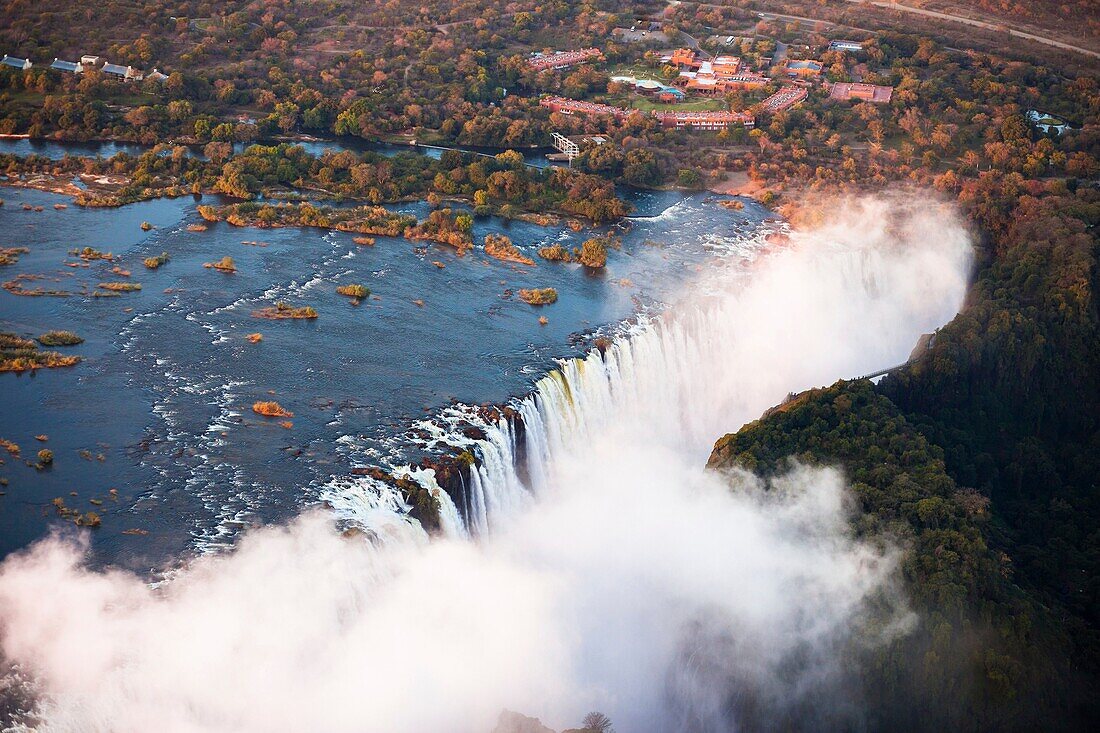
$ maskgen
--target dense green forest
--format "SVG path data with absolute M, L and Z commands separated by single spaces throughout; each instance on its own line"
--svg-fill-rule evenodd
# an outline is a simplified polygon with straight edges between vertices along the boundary
M 919 630 L 871 656 L 863 681 L 874 728 L 977 730 L 1080 729 L 1100 713 L 1100 702 L 1092 695 L 1100 668 L 1100 543 L 1097 477 L 1100 466 L 1100 319 L 1096 297 L 1100 196 L 1093 188 L 1059 196 L 1019 198 L 1004 217 L 989 219 L 978 274 L 963 313 L 938 332 L 929 353 L 874 386 L 866 381 L 844 382 L 800 395 L 738 432 L 718 440 L 709 464 L 719 469 L 740 465 L 769 475 L 785 469 L 789 457 L 812 463 L 839 464 L 847 471 L 860 508 L 854 530 L 868 536 L 893 538 L 905 548 L 904 576 L 908 596 L 923 620 Z

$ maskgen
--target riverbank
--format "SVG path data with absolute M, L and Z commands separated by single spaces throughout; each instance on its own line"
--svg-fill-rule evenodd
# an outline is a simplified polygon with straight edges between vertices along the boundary
M 755 180 L 745 171 L 731 171 L 726 174 L 725 180 L 716 181 L 707 186 L 707 190 L 716 194 L 746 197 L 764 203 L 762 199 L 770 189 L 762 182 Z

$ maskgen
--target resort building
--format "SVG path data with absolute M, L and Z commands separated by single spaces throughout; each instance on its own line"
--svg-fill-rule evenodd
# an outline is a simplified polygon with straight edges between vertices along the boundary
M 648 115 L 658 119 L 663 126 L 673 128 L 687 128 L 707 130 L 720 130 L 732 124 L 742 124 L 746 127 L 753 127 L 755 120 L 751 114 L 743 112 L 698 112 L 676 111 L 653 111 Z M 621 120 L 633 113 L 644 114 L 635 110 L 621 108 L 608 105 L 566 99 L 559 97 L 546 97 L 539 103 L 555 112 L 567 115 L 577 114 L 581 115 L 606 116 Z
M 770 81 L 767 77 L 751 72 L 740 73 L 729 76 L 719 77 L 711 73 L 701 71 L 697 72 L 682 72 L 677 82 L 689 91 L 705 95 L 719 95 L 731 90 L 757 88 L 766 85 Z
M 862 51 L 863 47 L 862 42 L 851 41 L 847 40 L 834 40 L 829 43 L 828 49 L 831 51 L 840 51 L 855 52 Z
M 823 68 L 823 64 L 819 61 L 808 59 L 802 60 L 790 59 L 785 64 L 784 71 L 789 77 L 794 78 L 798 77 L 807 78 L 811 78 L 819 76 L 822 72 Z
M 556 52 L 548 54 L 537 53 L 527 60 L 528 65 L 536 70 L 555 69 L 561 69 L 589 60 L 603 58 L 602 52 L 596 48 L 588 48 L 579 50 Z
M 889 103 L 892 97 L 893 87 L 859 83 L 834 83 L 830 91 L 830 99 L 844 101 L 855 99 L 875 103 Z
M 662 57 L 662 62 L 681 69 L 698 69 L 700 62 L 697 60 L 695 51 L 685 48 L 674 49 L 671 55 Z
M 761 111 L 769 113 L 776 113 L 790 108 L 799 103 L 807 97 L 808 93 L 806 89 L 798 86 L 786 86 L 764 100 L 760 104 Z
M 540 104 L 562 114 L 569 115 L 577 114 L 589 116 L 611 116 L 621 120 L 634 111 L 613 106 L 557 97 L 548 97 L 541 100 Z
M 20 58 L 4 55 L 2 59 L 0 59 L 0 64 L 10 67 L 22 70 L 27 70 L 33 67 L 32 62 L 27 59 Z
M 83 72 L 84 68 L 81 64 L 73 62 L 64 61 L 55 57 L 49 68 L 56 70 L 78 74 Z
M 143 79 L 143 73 L 131 66 L 123 66 L 115 64 L 107 63 L 102 67 L 102 72 L 121 77 L 127 80 L 139 81 Z
M 673 112 L 654 112 L 653 115 L 658 118 L 664 127 L 687 128 L 706 130 L 721 130 L 733 124 L 742 124 L 746 127 L 753 127 L 755 121 L 751 114 L 739 112 L 696 112 L 677 111 Z
M 168 75 L 164 74 L 154 67 L 153 70 L 144 78 L 158 82 L 163 82 L 168 79 Z
M 85 66 L 93 66 L 98 65 L 102 58 L 92 55 L 83 55 L 80 60 L 80 63 Z
M 742 68 L 741 58 L 733 56 L 718 56 L 710 61 L 700 60 L 692 49 L 678 49 L 670 55 L 664 58 L 665 62 L 680 69 L 677 83 L 686 90 L 705 95 L 720 95 L 732 90 L 759 87 L 768 83 L 768 78 Z

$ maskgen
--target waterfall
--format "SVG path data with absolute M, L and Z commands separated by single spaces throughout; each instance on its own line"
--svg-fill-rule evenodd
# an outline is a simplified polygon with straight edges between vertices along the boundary
M 444 443 L 475 455 L 465 488 L 465 531 L 474 536 L 490 533 L 555 485 L 555 467 L 563 457 L 586 459 L 589 446 L 612 431 L 615 439 L 673 450 L 703 465 L 716 438 L 754 419 L 791 393 L 903 362 L 919 337 L 952 318 L 965 287 L 970 254 L 965 240 L 944 242 L 881 224 L 864 230 L 847 227 L 804 235 L 793 233 L 788 246 L 771 249 L 754 260 L 718 267 L 694 284 L 685 298 L 658 317 L 640 316 L 607 344 L 580 357 L 560 360 L 557 367 L 538 380 L 531 393 L 512 402 L 507 416 L 464 405 L 453 405 L 415 426 L 425 436 L 420 445 L 430 449 Z M 807 357 L 796 363 L 789 362 L 792 340 Z M 448 527 L 459 515 L 452 502 L 445 503 Z M 422 483 L 434 492 L 440 488 L 433 479 Z

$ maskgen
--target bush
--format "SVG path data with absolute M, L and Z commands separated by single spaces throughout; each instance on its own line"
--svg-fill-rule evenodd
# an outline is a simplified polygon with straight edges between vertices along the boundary
M 82 343 L 84 339 L 72 332 L 55 330 L 46 332 L 37 339 L 41 345 L 51 347 L 76 345 Z

